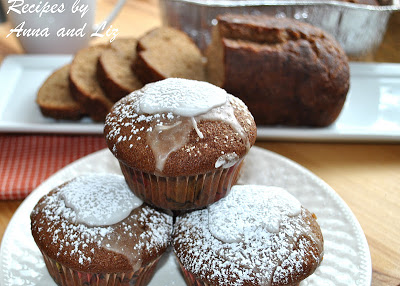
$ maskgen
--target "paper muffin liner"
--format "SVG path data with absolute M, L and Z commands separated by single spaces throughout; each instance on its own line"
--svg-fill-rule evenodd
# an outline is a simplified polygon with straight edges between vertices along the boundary
M 187 270 L 186 269 L 181 263 L 179 259 L 179 258 L 176 257 L 176 258 L 178 262 L 183 276 L 187 286 L 209 286 L 209 284 L 197 278 L 194 274 Z
M 66 286 L 79 286 L 83 285 L 92 286 L 126 286 L 130 285 L 141 286 L 147 285 L 153 276 L 156 266 L 160 258 L 158 258 L 152 262 L 136 271 L 113 273 L 90 273 L 78 271 L 67 267 L 59 263 L 42 252 L 43 257 L 48 271 L 51 276 L 57 285 Z
M 130 167 L 120 161 L 120 167 L 128 185 L 134 194 L 146 202 L 156 207 L 168 210 L 184 211 L 185 210 L 199 209 L 207 206 L 226 196 L 230 190 L 231 186 L 237 182 L 239 173 L 242 165 L 243 160 L 241 159 L 234 165 L 228 168 L 221 168 L 207 173 L 188 176 L 168 177 L 147 173 Z
M 200 279 L 195 275 L 191 272 L 187 270 L 186 269 L 181 263 L 179 259 L 179 258 L 176 257 L 177 260 L 179 264 L 181 272 L 183 276 L 187 286 L 214 286 L 208 283 L 207 283 Z M 295 283 L 293 284 L 289 284 L 292 286 L 300 286 L 300 283 Z M 254 284 L 255 286 L 259 284 Z

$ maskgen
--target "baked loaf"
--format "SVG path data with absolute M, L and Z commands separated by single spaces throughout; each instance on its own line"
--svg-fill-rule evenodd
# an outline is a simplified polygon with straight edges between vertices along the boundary
M 172 217 L 156 210 L 146 205 L 131 193 L 122 175 L 104 174 L 90 174 L 78 177 L 61 185 L 39 200 L 31 214 L 31 228 L 33 237 L 44 258 L 48 271 L 58 285 L 68 286 L 89 285 L 147 285 L 154 271 L 157 262 L 168 246 L 172 230 Z
M 71 96 L 68 78 L 70 65 L 66 65 L 51 74 L 42 85 L 37 94 L 36 101 L 40 108 L 41 112 L 44 116 L 51 117 L 57 119 L 67 119 L 76 120 L 81 118 L 84 114 L 84 113 L 79 103 Z
M 76 54 L 71 64 L 69 77 L 71 93 L 74 98 L 79 102 L 94 121 L 104 121 L 105 117 L 113 105 L 115 103 L 109 99 L 101 87 L 97 77 L 97 68 L 98 60 L 103 51 L 104 51 L 110 47 L 107 45 L 98 45 L 90 47 L 81 50 Z
M 106 118 L 104 131 L 108 147 L 119 161 L 123 173 L 129 186 L 136 195 L 148 203 L 164 209 L 181 210 L 200 208 L 218 200 L 225 195 L 236 181 L 242 160 L 256 140 L 256 128 L 253 118 L 247 108 L 241 100 L 227 93 L 222 89 L 205 82 L 183 79 L 170 78 L 149 84 L 125 97 L 116 103 Z
M 99 58 L 97 70 L 98 81 L 104 90 L 107 96 L 111 101 L 115 102 L 133 91 L 142 87 L 142 85 L 133 72 L 131 66 L 136 56 L 136 52 L 137 40 L 133 38 L 118 38 L 110 44 L 110 48 L 102 52 Z
M 207 67 L 208 81 L 227 90 L 244 101 L 253 115 L 257 124 L 262 125 L 326 126 L 334 122 L 343 107 L 349 87 L 349 69 L 348 60 L 344 52 L 337 42 L 329 35 L 320 29 L 305 23 L 286 18 L 278 19 L 263 15 L 223 15 L 218 17 L 218 25 L 214 28 L 212 42 L 206 52 L 208 60 Z
M 137 47 L 137 56 L 132 67 L 134 72 L 143 84 L 157 81 L 172 77 L 199 80 L 205 80 L 203 58 L 201 52 L 189 36 L 183 32 L 169 27 L 160 27 L 149 32 L 139 39 Z
M 173 241 L 174 251 L 177 257 L 186 281 L 188 285 L 198 285 L 221 286 L 238 285 L 259 286 L 298 285 L 304 279 L 313 273 L 322 261 L 323 255 L 323 237 L 315 216 L 307 210 L 301 206 L 300 202 L 282 188 L 252 185 L 235 185 L 226 197 L 204 209 L 185 214 L 177 217 L 174 227 Z

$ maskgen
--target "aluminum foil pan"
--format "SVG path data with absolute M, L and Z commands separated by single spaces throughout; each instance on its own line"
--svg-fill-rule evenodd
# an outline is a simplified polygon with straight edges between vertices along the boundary
M 189 34 L 203 51 L 211 41 L 211 27 L 216 24 L 216 17 L 221 14 L 230 13 L 253 14 L 265 14 L 277 17 L 288 17 L 312 24 L 323 29 L 336 38 L 349 56 L 360 57 L 376 49 L 382 41 L 390 14 L 400 9 L 400 0 L 390 0 L 390 5 L 376 6 L 334 1 L 310 1 L 260 0 L 160 0 L 163 24 L 177 28 Z

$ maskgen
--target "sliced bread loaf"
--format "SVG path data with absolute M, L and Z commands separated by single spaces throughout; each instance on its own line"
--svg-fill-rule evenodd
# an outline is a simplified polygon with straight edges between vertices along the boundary
M 109 45 L 96 45 L 80 50 L 75 56 L 71 64 L 69 76 L 71 93 L 74 98 L 80 103 L 94 121 L 104 121 L 105 117 L 113 105 L 113 101 L 108 98 L 97 80 L 97 62 L 102 52 L 109 48 Z
M 101 53 L 98 63 L 97 72 L 98 79 L 107 96 L 111 101 L 115 102 L 133 91 L 142 87 L 142 84 L 132 71 L 131 66 L 136 56 L 136 52 L 137 40 L 133 38 L 120 38 L 122 39 L 117 39 L 110 44 L 111 48 L 106 50 Z
M 138 40 L 137 51 L 137 56 L 132 67 L 133 71 L 143 84 L 153 82 L 172 77 L 199 80 L 205 80 L 205 74 L 202 54 L 190 37 L 183 32 L 169 27 L 161 27 L 153 30 L 146 34 Z
M 349 81 L 350 77 L 348 60 L 345 53 L 336 40 L 324 31 L 307 23 L 300 22 L 294 19 L 270 17 L 266 15 L 234 15 L 226 14 L 218 17 L 218 23 L 213 30 L 213 39 L 205 54 L 208 58 L 207 71 L 208 81 L 221 87 L 243 100 L 253 115 L 258 125 L 326 126 L 335 121 L 341 111 L 349 89 Z
M 69 119 L 73 120 L 80 119 L 84 114 L 83 108 L 80 105 L 71 95 L 70 91 L 68 78 L 70 65 L 66 65 L 51 74 L 42 85 L 37 94 L 36 101 L 40 108 L 42 114 L 47 117 L 51 117 L 57 119 Z

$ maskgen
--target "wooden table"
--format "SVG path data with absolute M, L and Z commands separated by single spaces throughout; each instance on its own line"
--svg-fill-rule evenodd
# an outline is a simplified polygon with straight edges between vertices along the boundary
M 371 251 L 373 271 L 372 285 L 400 285 L 400 144 L 365 144 L 343 143 L 312 143 L 259 141 L 257 145 L 285 156 L 297 162 L 310 170 L 329 184 L 347 203 L 358 219 L 366 235 Z M 112 25 L 120 30 L 120 36 L 138 36 L 150 29 L 161 24 L 159 9 L 155 0 L 128 0 L 124 9 Z M 363 61 L 388 62 L 395 62 L 400 63 L 400 13 L 394 13 L 390 19 L 387 32 L 381 45 L 377 51 L 365 57 Z M 9 54 L 23 53 L 16 39 L 10 38 L 6 39 L 5 36 L 11 27 L 3 23 L 0 27 L 0 59 Z M 0 201 L 0 240 L 8 223 L 21 201 Z M 99 0 L 97 18 L 102 19 L 117 0 Z

